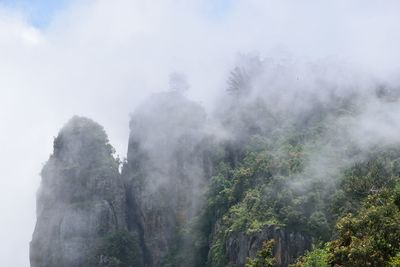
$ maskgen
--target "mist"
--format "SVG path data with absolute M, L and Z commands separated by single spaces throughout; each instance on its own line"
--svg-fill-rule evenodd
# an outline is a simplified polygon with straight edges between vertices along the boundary
M 309 0 L 304 2 L 247 0 L 226 0 L 221 4 L 206 0 L 180 1 L 176 0 L 158 1 L 102 1 L 72 1 L 54 15 L 47 26 L 39 28 L 31 24 L 29 11 L 0 4 L 0 69 L 1 167 L 0 208 L 2 212 L 0 266 L 29 266 L 29 245 L 35 221 L 35 196 L 40 180 L 39 173 L 52 148 L 53 138 L 64 123 L 75 114 L 87 116 L 102 124 L 121 158 L 126 157 L 129 132 L 129 115 L 151 94 L 167 90 L 171 72 L 184 73 L 190 87 L 185 94 L 190 99 L 200 103 L 210 115 L 224 105 L 224 92 L 228 87 L 229 73 L 238 63 L 239 54 L 255 54 L 266 62 L 271 60 L 274 70 L 256 79 L 255 83 L 269 84 L 271 94 L 265 93 L 264 86 L 253 86 L 259 90 L 255 97 L 267 94 L 272 106 L 279 103 L 279 108 L 305 109 L 308 103 L 304 96 L 317 96 L 322 101 L 329 97 L 322 90 L 318 78 L 323 77 L 323 84 L 332 85 L 339 96 L 352 92 L 359 94 L 370 91 L 378 84 L 385 84 L 392 88 L 398 88 L 400 64 L 400 22 L 398 1 L 337 1 L 325 2 Z M 350 123 L 348 134 L 361 146 L 367 147 L 383 140 L 389 145 L 399 142 L 400 111 L 395 102 L 387 103 L 365 94 L 364 110 Z M 217 126 L 209 128 L 225 138 L 229 135 Z M 302 97 L 295 97 L 297 89 L 302 92 Z

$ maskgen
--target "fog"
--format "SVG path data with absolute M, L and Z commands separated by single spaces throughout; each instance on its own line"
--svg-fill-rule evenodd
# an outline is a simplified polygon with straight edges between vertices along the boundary
M 35 221 L 35 195 L 40 181 L 39 172 L 52 150 L 53 138 L 65 122 L 75 114 L 87 116 L 103 125 L 121 158 L 126 155 L 129 131 L 129 114 L 150 94 L 168 89 L 170 73 L 183 73 L 190 86 L 186 93 L 189 98 L 200 103 L 209 111 L 222 104 L 220 93 L 226 89 L 229 75 L 240 53 L 257 53 L 263 58 L 271 58 L 290 67 L 294 84 L 298 78 L 305 89 L 314 92 L 315 87 L 307 85 L 315 73 L 305 66 L 316 65 L 318 70 L 339 84 L 361 85 L 362 89 L 377 81 L 396 86 L 400 69 L 400 21 L 398 1 L 346 0 L 330 1 L 300 1 L 224 0 L 222 5 L 210 0 L 181 1 L 177 0 L 136 0 L 96 1 L 72 1 L 54 15 L 46 27 L 37 28 L 30 22 L 28 13 L 21 9 L 7 7 L 0 2 L 0 120 L 1 124 L 0 153 L 0 209 L 2 216 L 0 231 L 0 266 L 29 266 L 29 245 Z M 399 141 L 399 107 L 379 104 L 367 107 L 351 133 L 358 137 L 368 131 L 367 138 L 358 141 L 365 144 L 381 139 Z

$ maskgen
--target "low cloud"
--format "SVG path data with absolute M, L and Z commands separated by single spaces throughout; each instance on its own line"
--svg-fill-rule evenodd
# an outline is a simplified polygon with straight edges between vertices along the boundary
M 95 1 L 74 1 L 53 16 L 53 20 L 44 28 L 37 28 L 31 25 L 24 11 L 0 7 L 0 93 L 1 151 L 0 208 L 2 212 L 0 266 L 28 266 L 28 246 L 35 221 L 35 193 L 39 185 L 39 171 L 51 151 L 53 138 L 64 123 L 74 114 L 88 116 L 104 126 L 119 154 L 125 157 L 127 145 L 129 113 L 150 94 L 168 89 L 170 72 L 183 72 L 190 87 L 186 94 L 209 110 L 224 103 L 220 101 L 221 92 L 227 88 L 227 79 L 238 53 L 258 52 L 261 57 L 284 62 L 293 69 L 290 82 L 296 83 L 297 79 L 309 81 L 311 75 L 302 67 L 311 64 L 323 65 L 317 70 L 350 69 L 345 84 L 358 84 L 375 80 L 395 85 L 400 65 L 400 18 L 398 14 L 400 3 L 394 0 L 379 2 L 368 0 L 319 2 L 312 0 L 296 3 L 292 1 L 232 0 L 226 7 L 210 8 L 212 0 L 177 1 L 101 0 Z M 398 116 L 397 108 L 389 109 L 378 104 L 368 109 L 360 118 L 361 126 L 368 130 L 371 138 L 386 138 L 388 134 L 397 140 L 397 128 L 387 129 Z M 371 116 L 383 125 L 369 125 Z M 337 80 L 334 71 L 330 79 Z M 304 90 L 309 89 L 304 82 Z

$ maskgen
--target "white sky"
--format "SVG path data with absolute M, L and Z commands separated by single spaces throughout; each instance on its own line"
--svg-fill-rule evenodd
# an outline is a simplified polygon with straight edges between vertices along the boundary
M 237 53 L 258 51 L 263 56 L 273 56 L 277 54 L 291 54 L 299 61 L 337 60 L 355 68 L 385 79 L 395 79 L 400 69 L 400 2 L 396 0 L 375 1 L 371 0 L 302 1 L 234 0 L 230 8 L 214 11 L 209 0 L 119 0 L 111 1 L 105 0 L 89 1 L 76 1 L 58 12 L 46 27 L 34 28 L 24 10 L 0 7 L 0 213 L 0 266 L 29 267 L 29 251 L 28 246 L 35 223 L 35 194 L 40 182 L 39 171 L 51 152 L 53 138 L 65 122 L 74 114 L 88 116 L 104 126 L 119 154 L 123 157 L 127 148 L 129 112 L 149 93 L 166 89 L 168 85 L 168 75 L 174 71 L 185 72 L 192 87 L 188 93 L 191 98 L 201 102 L 208 108 L 212 107 L 219 91 L 223 89 L 227 75 Z

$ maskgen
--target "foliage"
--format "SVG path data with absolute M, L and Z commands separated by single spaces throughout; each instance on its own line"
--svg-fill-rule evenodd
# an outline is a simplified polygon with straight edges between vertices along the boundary
M 396 204 L 399 194 L 396 187 L 394 191 L 386 188 L 379 193 L 368 196 L 366 202 L 356 214 L 349 214 L 340 219 L 337 224 L 338 238 L 332 242 L 331 249 L 333 256 L 333 262 L 339 266 L 386 266 L 390 260 L 396 261 L 393 259 L 400 250 L 400 207 Z
M 311 238 L 319 246 L 299 259 L 295 266 L 367 266 L 395 266 L 399 260 L 399 230 L 398 209 L 400 201 L 400 186 L 394 187 L 400 175 L 400 148 L 381 146 L 365 148 L 358 147 L 345 140 L 342 132 L 338 135 L 337 124 L 332 123 L 355 112 L 357 108 L 351 99 L 336 99 L 332 102 L 314 106 L 300 115 L 272 110 L 266 105 L 265 99 L 246 99 L 245 95 L 253 89 L 252 78 L 258 74 L 240 66 L 231 73 L 229 88 L 233 100 L 221 122 L 232 133 L 232 140 L 222 145 L 225 155 L 214 162 L 213 175 L 209 182 L 206 194 L 206 207 L 189 230 L 201 259 L 190 266 L 204 266 L 221 267 L 229 264 L 227 247 L 230 239 L 239 233 L 249 236 L 256 235 L 269 225 L 275 225 L 288 231 L 298 233 Z M 248 266 L 273 266 L 269 248 L 263 246 L 255 258 L 248 261 Z M 321 162 L 321 154 L 327 162 Z M 268 258 L 271 262 L 261 261 Z M 259 67 L 255 64 L 255 70 Z
M 397 256 L 395 256 L 390 259 L 389 266 L 392 267 L 400 267 L 400 252 L 395 255 Z
M 307 253 L 303 256 L 299 258 L 295 264 L 290 265 L 290 267 L 327 267 L 331 266 L 330 263 L 330 259 L 331 255 L 328 250 L 329 244 L 328 242 L 324 248 L 318 248 L 311 251 Z
M 222 162 L 211 180 L 207 195 L 208 205 L 203 220 L 208 222 L 208 227 L 204 228 L 203 236 L 213 232 L 208 260 L 209 266 L 225 266 L 227 262 L 226 242 L 231 235 L 240 232 L 249 235 L 256 234 L 268 225 L 278 225 L 290 231 L 299 232 L 323 244 L 338 235 L 338 239 L 333 241 L 328 252 L 327 245 L 322 249 L 314 249 L 298 262 L 299 266 L 327 266 L 332 262 L 346 266 L 365 266 L 360 264 L 386 264 L 396 260 L 395 256 L 398 251 L 395 241 L 400 231 L 395 225 L 400 225 L 394 207 L 400 203 L 400 194 L 394 193 L 400 186 L 394 187 L 400 173 L 399 163 L 400 151 L 394 148 L 372 148 L 365 157 L 357 160 L 347 168 L 342 170 L 333 178 L 340 183 L 329 183 L 307 172 L 305 165 L 313 164 L 307 156 L 321 145 L 317 142 L 310 144 L 310 140 L 316 140 L 323 129 L 317 127 L 297 134 L 289 134 L 272 145 L 269 139 L 257 136 L 252 139 L 243 158 L 233 165 Z M 380 225 L 387 225 L 388 231 L 376 228 Z M 346 244 L 340 242 L 346 238 L 354 241 Z M 358 262 L 351 257 L 357 257 L 364 262 Z M 372 199 L 376 199 L 376 205 L 371 204 Z M 348 153 L 356 153 L 350 148 Z M 333 231 L 336 223 L 338 229 Z M 388 203 L 383 205 L 378 203 Z M 376 260 L 380 257 L 381 261 Z
M 210 255 L 207 262 L 207 266 L 217 267 L 220 266 L 225 266 L 227 261 L 226 251 L 225 244 L 225 237 L 223 232 L 219 232 L 215 241 L 214 240 L 210 249 Z
M 246 267 L 271 267 L 275 266 L 276 262 L 276 260 L 274 257 L 273 252 L 273 248 L 275 244 L 275 240 L 268 240 L 263 243 L 262 247 L 257 253 L 256 257 L 252 259 L 248 259 L 247 264 L 246 262 Z
M 207 208 L 210 225 L 218 225 L 214 234 L 210 249 L 209 266 L 224 266 L 226 258 L 225 245 L 227 238 L 238 232 L 242 232 L 248 235 L 256 234 L 269 225 L 277 225 L 298 232 L 313 236 L 316 240 L 328 240 L 332 229 L 332 223 L 328 221 L 327 213 L 329 208 L 324 184 L 318 180 L 311 187 L 315 190 L 304 193 L 288 185 L 302 172 L 306 155 L 303 146 L 287 140 L 282 140 L 280 145 L 271 146 L 267 140 L 257 138 L 258 149 L 251 146 L 245 156 L 235 168 L 230 167 L 224 163 L 218 168 L 218 172 L 211 180 L 207 194 L 208 204 Z
M 399 170 L 399 164 L 397 158 L 400 158 L 400 151 L 394 149 L 390 150 L 386 150 L 382 151 L 371 151 L 370 154 L 366 160 L 357 162 L 350 168 L 345 171 L 341 183 L 340 188 L 336 194 L 333 208 L 333 212 L 339 217 L 348 213 L 355 213 L 361 206 L 363 201 L 371 194 L 373 194 L 385 188 L 390 188 L 394 186 L 396 180 L 400 173 Z
M 102 126 L 90 119 L 83 117 L 73 116 L 62 129 L 59 134 L 54 140 L 54 156 L 65 161 L 68 156 L 69 159 L 80 163 L 89 161 L 94 162 L 94 161 L 98 162 L 111 163 L 118 168 L 118 164 L 115 158 L 114 159 L 115 150 L 109 142 L 107 135 Z

